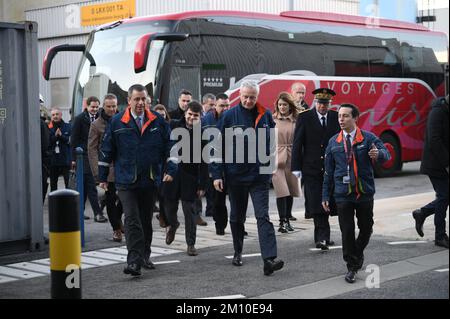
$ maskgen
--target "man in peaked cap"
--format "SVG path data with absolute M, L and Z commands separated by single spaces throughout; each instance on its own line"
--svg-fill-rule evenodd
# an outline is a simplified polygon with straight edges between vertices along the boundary
M 329 139 L 340 131 L 337 112 L 329 109 L 332 98 L 336 94 L 333 90 L 326 88 L 319 88 L 312 92 L 315 96 L 312 108 L 300 114 L 297 120 L 295 133 L 294 137 L 291 170 L 293 174 L 302 179 L 302 183 L 304 187 L 305 201 L 305 218 L 314 218 L 314 240 L 316 248 L 323 250 L 329 250 L 328 246 L 335 244 L 330 238 L 330 234 L 329 215 L 335 215 L 334 202 L 330 199 L 331 213 L 326 212 L 322 206 L 322 197 L 321 199 L 323 179 L 325 151 L 327 147 Z

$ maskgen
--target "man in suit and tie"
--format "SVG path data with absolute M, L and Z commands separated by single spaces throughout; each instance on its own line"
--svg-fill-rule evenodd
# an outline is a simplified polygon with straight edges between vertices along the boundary
M 300 114 L 297 120 L 295 133 L 294 137 L 291 170 L 296 177 L 302 178 L 302 182 L 304 186 L 305 202 L 305 218 L 314 218 L 314 240 L 316 247 L 324 250 L 328 250 L 330 245 L 334 245 L 330 238 L 329 214 L 334 215 L 335 211 L 333 201 L 331 201 L 331 213 L 327 212 L 323 209 L 321 200 L 324 169 L 324 162 L 325 152 L 329 139 L 340 131 L 337 112 L 333 110 L 329 110 L 332 98 L 336 94 L 333 90 L 326 88 L 319 88 L 312 92 L 315 96 L 314 107 Z

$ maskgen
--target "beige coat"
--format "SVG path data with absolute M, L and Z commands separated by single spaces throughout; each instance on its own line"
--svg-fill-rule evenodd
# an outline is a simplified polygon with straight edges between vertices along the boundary
M 298 178 L 293 175 L 290 170 L 292 154 L 292 146 L 294 138 L 295 124 L 296 122 L 292 115 L 286 118 L 279 115 L 274 119 L 278 133 L 277 158 L 277 168 L 273 175 L 272 180 L 275 192 L 277 198 L 289 196 L 299 197 L 299 183 Z
M 101 145 L 105 131 L 107 122 L 100 116 L 91 124 L 90 128 L 88 140 L 88 157 L 91 170 L 95 180 L 98 181 L 98 156 Z M 108 182 L 114 182 L 114 169 L 112 164 L 109 168 L 109 173 L 107 179 Z

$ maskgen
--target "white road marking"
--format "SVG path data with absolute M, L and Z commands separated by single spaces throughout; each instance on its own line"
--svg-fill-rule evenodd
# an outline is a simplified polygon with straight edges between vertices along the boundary
M 7 267 L 0 266 L 0 275 L 3 275 L 15 277 L 25 279 L 30 278 L 34 278 L 38 277 L 45 276 L 45 274 L 28 271 L 21 270 Z
M 330 250 L 337 249 L 342 249 L 342 246 L 328 246 L 328 247 Z M 319 248 L 311 248 L 308 250 L 313 251 L 325 251 L 327 250 L 323 250 Z
M 5 276 L 1 276 L 0 274 L 0 284 L 3 283 L 14 281 L 18 280 L 18 279 L 10 277 Z
M 449 268 L 444 268 L 446 269 L 440 269 L 434 271 L 438 272 L 449 272 Z
M 428 241 L 397 241 L 395 242 L 387 242 L 387 244 L 391 245 L 395 245 L 412 244 L 419 244 L 428 243 Z
M 164 261 L 154 262 L 155 265 L 172 264 L 173 263 L 180 263 L 180 261 L 178 260 L 173 260 L 171 261 Z
M 123 255 L 104 253 L 106 252 L 93 251 L 89 251 L 91 252 L 87 252 L 83 253 L 83 256 L 87 256 L 97 258 L 103 259 L 116 261 L 121 262 L 126 262 L 127 258 L 127 257 Z
M 256 257 L 261 256 L 261 253 L 253 253 L 255 254 L 250 254 L 242 255 L 242 258 L 252 257 Z M 231 259 L 235 256 L 225 256 L 225 258 L 230 259 Z
M 212 297 L 200 298 L 198 299 L 245 299 L 246 297 L 246 296 L 239 294 L 235 295 L 231 295 L 225 296 Z
M 102 266 L 111 265 L 119 263 L 118 261 L 104 260 L 105 259 L 94 258 L 87 256 L 84 255 L 84 252 L 81 257 L 81 260 L 82 264 L 89 264 L 98 266 Z
M 50 274 L 50 267 L 48 266 L 32 263 L 27 262 L 23 262 L 21 263 L 17 263 L 8 265 L 8 267 L 12 267 L 35 272 L 47 274 Z

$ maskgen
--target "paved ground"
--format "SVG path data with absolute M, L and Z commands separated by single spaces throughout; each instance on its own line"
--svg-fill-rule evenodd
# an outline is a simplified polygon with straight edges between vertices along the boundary
M 212 219 L 207 216 L 208 226 L 198 228 L 197 248 L 200 254 L 196 257 L 187 256 L 185 252 L 184 231 L 182 227 L 178 230 L 175 242 L 168 247 L 164 241 L 164 230 L 154 221 L 153 261 L 157 263 L 157 269 L 144 272 L 142 277 L 133 279 L 122 273 L 126 251 L 125 247 L 110 240 L 111 232 L 109 224 L 98 224 L 91 220 L 86 222 L 86 245 L 83 255 L 82 285 L 84 298 L 182 298 L 208 298 L 229 296 L 233 298 L 340 298 L 347 299 L 370 298 L 379 299 L 406 298 L 425 298 L 448 299 L 448 250 L 436 247 L 433 242 L 434 227 L 431 218 L 425 222 L 425 238 L 417 237 L 410 211 L 433 199 L 434 194 L 430 183 L 426 177 L 418 174 L 418 162 L 405 165 L 404 171 L 396 177 L 376 180 L 378 192 L 376 198 L 374 235 L 366 251 L 366 265 L 375 265 L 379 271 L 379 288 L 366 289 L 366 277 L 375 273 L 359 272 L 357 284 L 351 285 L 345 283 L 342 277 L 346 270 L 342 258 L 342 250 L 338 247 L 325 253 L 315 250 L 312 243 L 313 225 L 311 220 L 305 220 L 302 200 L 295 200 L 294 214 L 299 220 L 293 223 L 297 231 L 287 234 L 277 233 L 279 256 L 287 262 L 285 268 L 269 277 L 263 275 L 257 235 L 256 222 L 250 205 L 246 226 L 249 236 L 245 241 L 244 254 L 244 266 L 239 268 L 232 266 L 230 257 L 233 253 L 231 237 L 228 228 L 225 236 L 216 236 Z M 47 251 L 31 253 L 0 257 L 0 298 L 18 299 L 23 298 L 50 298 L 50 282 Z M 332 238 L 340 245 L 340 233 L 336 218 L 331 218 Z M 277 218 L 275 200 L 272 191 L 270 203 L 271 218 L 276 225 Z

